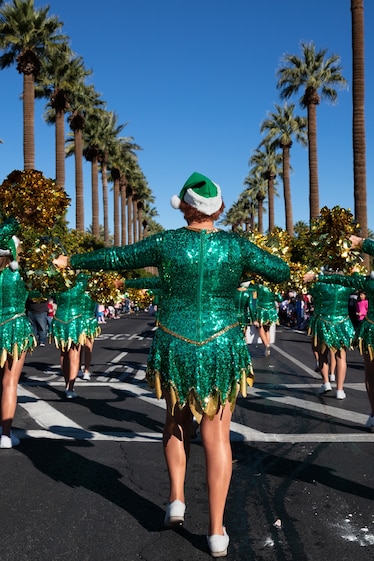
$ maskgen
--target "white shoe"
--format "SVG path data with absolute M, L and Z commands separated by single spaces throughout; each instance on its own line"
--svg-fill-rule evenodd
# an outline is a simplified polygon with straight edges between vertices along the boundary
M 337 390 L 336 393 L 336 398 L 342 400 L 346 398 L 346 394 L 344 390 Z
M 89 381 L 91 378 L 91 373 L 89 371 L 85 370 L 82 377 L 84 379 L 82 380 L 86 380 Z
M 226 532 L 226 528 L 223 528 L 224 534 L 222 535 L 217 535 L 207 536 L 208 545 L 210 552 L 211 556 L 215 558 L 227 556 L 227 552 L 229 543 L 229 537 Z
M 334 375 L 333 373 L 329 375 L 329 378 L 330 382 L 335 382 L 336 379 L 335 374 Z
M 72 390 L 65 390 L 65 397 L 68 399 L 73 399 L 78 397 L 77 393 Z
M 330 382 L 325 382 L 327 383 L 323 383 L 318 390 L 318 394 L 324 394 L 332 390 L 332 388 Z
M 9 449 L 20 444 L 20 440 L 15 436 L 11 434 L 11 436 L 2 435 L 0 441 L 0 448 L 3 449 Z
M 169 527 L 181 525 L 183 524 L 186 507 L 185 503 L 178 500 L 176 500 L 168 504 L 165 516 L 164 522 L 165 526 Z

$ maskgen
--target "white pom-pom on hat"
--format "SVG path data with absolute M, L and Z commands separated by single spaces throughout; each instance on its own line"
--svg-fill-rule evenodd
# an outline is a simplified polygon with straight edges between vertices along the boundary
M 181 200 L 179 196 L 177 195 L 173 195 L 170 201 L 171 206 L 175 209 L 179 209 L 180 208 Z

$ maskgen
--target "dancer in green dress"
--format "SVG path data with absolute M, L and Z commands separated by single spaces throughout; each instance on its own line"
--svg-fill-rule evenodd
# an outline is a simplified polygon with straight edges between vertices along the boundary
M 26 315 L 25 307 L 28 293 L 24 282 L 18 270 L 17 251 L 19 240 L 14 235 L 19 229 L 19 223 L 12 219 L 7 219 L 0 227 L 0 360 L 1 400 L 1 426 L 2 430 L 0 448 L 11 448 L 19 443 L 19 439 L 11 433 L 11 429 L 17 405 L 17 385 L 21 374 L 27 351 L 31 351 L 36 345 L 32 326 Z
M 367 314 L 360 324 L 358 333 L 359 349 L 364 358 L 365 380 L 365 385 L 367 394 L 371 409 L 371 411 L 366 423 L 366 427 L 371 431 L 374 431 L 374 282 L 373 273 L 366 277 L 355 274 L 343 281 L 346 282 L 354 282 L 354 289 L 360 289 L 365 291 L 369 302 Z M 366 239 L 354 235 L 350 237 L 351 247 L 361 249 L 362 253 L 370 255 L 374 255 L 374 240 Z
M 57 309 L 51 325 L 52 337 L 61 354 L 61 367 L 65 381 L 65 398 L 72 399 L 77 397 L 74 386 L 80 367 L 80 357 L 81 347 L 97 331 L 96 323 L 92 323 L 87 316 L 87 309 L 91 309 L 92 305 L 92 301 L 87 291 L 88 275 L 84 273 L 78 273 L 74 286 L 66 291 L 58 293 L 56 297 Z
M 352 347 L 355 336 L 355 330 L 348 313 L 348 301 L 353 289 L 339 283 L 339 275 L 330 274 L 317 276 L 313 273 L 306 273 L 304 277 L 304 282 L 311 282 L 318 279 L 310 290 L 313 299 L 314 311 L 310 319 L 309 332 L 312 336 L 312 346 L 318 353 L 320 370 L 323 382 L 318 391 L 321 395 L 330 392 L 332 388 L 329 379 L 329 353 L 334 352 L 336 359 L 336 399 L 345 399 L 344 383 L 347 369 L 346 352 Z
M 119 270 L 153 266 L 158 268 L 162 289 L 162 303 L 158 318 L 158 326 L 150 349 L 147 371 L 148 382 L 156 391 L 157 396 L 166 398 L 167 410 L 163 438 L 165 456 L 170 477 L 170 495 L 165 520 L 166 525 L 183 523 L 185 511 L 184 483 L 189 451 L 190 429 L 193 415 L 200 420 L 201 436 L 206 456 L 209 506 L 208 543 L 212 556 L 226 556 L 229 539 L 223 526 L 224 510 L 232 472 L 232 457 L 229 436 L 231 416 L 239 389 L 246 395 L 247 380 L 251 383 L 253 378 L 251 361 L 238 319 L 234 302 L 235 292 L 244 271 L 252 271 L 274 282 L 289 278 L 289 267 L 284 261 L 234 233 L 215 229 L 214 224 L 224 209 L 220 187 L 203 175 L 195 172 L 186 182 L 179 195 L 172 198 L 172 207 L 181 209 L 188 225 L 180 229 L 163 231 L 129 246 L 107 248 L 83 255 L 75 255 L 70 258 L 71 267 L 93 270 Z M 67 266 L 68 260 L 62 256 L 55 261 L 56 266 Z
M 257 293 L 255 318 L 254 325 L 258 327 L 259 336 L 265 347 L 265 351 L 264 352 L 265 356 L 269 356 L 271 348 L 271 326 L 279 323 L 278 311 L 276 305 L 276 301 L 277 297 L 272 290 L 271 290 L 265 285 L 257 283 L 255 286 Z

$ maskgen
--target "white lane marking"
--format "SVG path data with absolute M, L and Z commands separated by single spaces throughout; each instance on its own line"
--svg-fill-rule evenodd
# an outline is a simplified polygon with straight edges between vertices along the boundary
M 295 398 L 289 395 L 285 396 L 281 395 L 274 395 L 274 392 L 267 390 L 255 389 L 251 391 L 249 398 L 254 394 L 259 397 L 274 402 L 282 403 L 288 406 L 295 407 L 299 409 L 321 413 L 327 416 L 333 417 L 361 425 L 367 421 L 368 415 L 366 415 L 352 411 L 324 404 L 311 402 L 303 399 Z M 332 398 L 338 403 L 340 402 L 333 397 Z M 333 396 L 333 392 L 329 392 L 328 397 L 330 394 Z
M 150 442 L 149 433 L 97 433 L 93 431 L 88 431 L 78 425 L 29 392 L 30 403 L 19 403 L 39 425 L 46 428 L 47 432 L 42 431 L 43 437 L 123 441 Z M 250 388 L 248 398 L 263 398 L 301 409 L 308 410 L 342 419 L 353 423 L 362 425 L 368 419 L 366 415 L 319 403 L 315 403 L 281 394 L 279 390 L 285 390 L 290 392 L 294 389 L 317 389 L 320 384 L 260 384 L 259 387 Z M 235 441 L 256 442 L 283 442 L 287 443 L 306 442 L 374 442 L 374 434 L 370 433 L 358 434 L 354 433 L 338 434 L 280 434 L 264 433 L 238 423 L 233 422 L 231 428 L 231 439 Z M 101 387 L 106 386 L 125 391 L 154 406 L 166 409 L 165 401 L 156 399 L 153 393 L 146 388 L 146 384 L 138 384 L 123 382 L 132 373 L 134 381 L 143 382 L 145 374 L 146 365 L 142 365 L 137 369 L 126 365 L 122 365 L 125 371 L 118 379 L 103 375 L 95 377 L 95 381 L 88 382 L 77 379 L 77 385 Z M 64 383 L 57 374 L 54 381 L 36 376 L 23 383 L 24 397 L 27 392 L 25 386 L 42 385 L 63 387 Z M 274 345 L 274 349 L 310 375 L 321 380 L 319 375 L 296 359 Z M 118 354 L 111 362 L 105 372 L 110 373 L 122 366 L 117 364 L 128 354 L 124 352 Z M 345 384 L 345 388 L 366 391 L 362 382 Z M 151 433 L 155 441 L 159 441 L 161 437 L 158 433 Z M 34 435 L 37 431 L 26 431 L 25 436 Z M 59 365 L 51 368 L 59 369 Z M 39 406 L 34 405 L 40 401 Z
M 17 394 L 20 401 L 19 405 L 28 412 L 31 418 L 42 427 L 48 430 L 52 430 L 52 427 L 63 427 L 69 429 L 74 429 L 85 433 L 89 432 L 82 427 L 61 413 L 27 389 L 23 385 L 19 385 L 17 389 Z M 24 398 L 25 402 L 21 402 Z
M 310 375 L 315 378 L 321 379 L 321 377 L 320 373 L 316 373 L 315 371 L 308 367 L 297 359 L 287 353 L 278 347 L 278 346 L 274 344 L 270 347 L 275 350 L 285 358 L 296 365 L 297 366 L 302 369 Z

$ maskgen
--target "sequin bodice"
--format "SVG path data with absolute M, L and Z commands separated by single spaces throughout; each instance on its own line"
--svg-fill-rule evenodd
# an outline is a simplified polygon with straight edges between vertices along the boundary
M 109 248 L 81 256 L 77 255 L 71 258 L 71 264 L 77 268 L 116 270 L 153 266 L 158 267 L 162 288 L 162 306 L 158 318 L 159 322 L 180 335 L 196 341 L 202 341 L 223 328 L 237 321 L 237 313 L 234 303 L 235 292 L 243 271 L 252 271 L 264 275 L 268 280 L 279 282 L 289 277 L 289 268 L 285 262 L 262 250 L 247 240 L 229 232 L 221 231 L 193 231 L 186 228 L 161 232 L 131 246 Z
M 321 282 L 317 282 L 311 290 L 315 310 L 315 314 L 327 321 L 333 322 L 341 320 L 348 317 L 348 299 L 353 290 L 348 287 L 337 284 L 329 283 L 328 279 L 329 279 L 334 275 L 329 275 Z
M 11 318 L 17 314 L 25 312 L 25 305 L 27 298 L 27 291 L 24 283 L 18 271 L 12 271 L 7 267 L 0 272 L 0 323 L 7 319 Z

